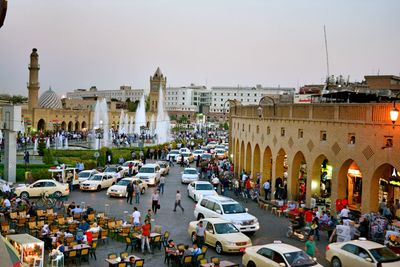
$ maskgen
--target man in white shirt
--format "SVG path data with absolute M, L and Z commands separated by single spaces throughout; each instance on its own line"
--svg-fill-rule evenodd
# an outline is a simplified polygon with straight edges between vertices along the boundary
M 348 219 L 348 214 L 349 216 L 350 211 L 347 206 L 347 204 L 340 212 L 340 219 L 343 220 Z
M 267 201 L 269 197 L 270 187 L 270 183 L 268 179 L 263 185 L 263 186 L 265 193 L 265 200 Z
M 138 212 L 137 207 L 134 207 L 134 211 L 132 215 L 133 224 L 136 226 L 140 225 L 141 215 L 139 211 Z
M 3 202 L 3 206 L 6 208 L 10 208 L 11 207 L 11 203 L 9 199 L 7 198 L 5 198 Z
M 184 212 L 184 208 L 181 205 L 181 195 L 179 189 L 176 194 L 176 197 L 174 209 L 173 211 L 176 212 L 177 205 L 178 206 L 181 208 L 182 212 Z
M 7 193 L 6 192 L 10 193 L 11 192 L 10 188 L 9 183 L 4 183 L 2 187 L 2 189 L 3 193 Z

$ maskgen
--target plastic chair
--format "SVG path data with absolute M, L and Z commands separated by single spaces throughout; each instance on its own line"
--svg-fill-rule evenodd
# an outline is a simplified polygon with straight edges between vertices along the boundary
M 143 267 L 144 265 L 144 259 L 139 259 L 135 261 L 134 267 Z

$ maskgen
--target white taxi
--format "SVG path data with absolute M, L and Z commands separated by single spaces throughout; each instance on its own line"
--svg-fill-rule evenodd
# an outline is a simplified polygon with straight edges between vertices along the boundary
M 213 195 L 217 196 L 218 195 L 211 183 L 204 181 L 196 181 L 189 184 L 187 189 L 188 195 L 191 198 L 195 201 L 197 201 L 203 197 L 204 196 Z
M 223 219 L 217 218 L 208 218 L 202 220 L 203 224 L 205 228 L 205 243 L 215 248 L 216 252 L 220 254 L 224 252 L 229 253 L 235 253 L 242 252 L 248 247 L 252 245 L 250 238 L 246 235 L 242 233 L 230 222 Z M 200 221 L 193 221 L 189 223 L 188 229 L 188 233 L 194 242 L 195 238 L 196 228 Z
M 323 266 L 318 264 L 315 260 L 300 249 L 291 245 L 285 244 L 279 241 L 274 241 L 274 243 L 262 245 L 247 247 L 242 258 L 242 264 L 246 267 L 257 267 L 280 266 L 294 266 L 298 267 L 313 266 Z
M 43 179 L 34 182 L 30 185 L 26 184 L 22 185 L 18 185 L 15 189 L 15 193 L 16 195 L 22 197 L 20 198 L 38 197 L 43 193 L 47 196 L 50 194 L 54 194 L 57 196 L 64 196 L 69 195 L 70 191 L 69 190 L 69 185 L 65 183 L 65 184 L 59 182 L 52 179 Z
M 124 178 L 117 183 L 118 184 L 112 185 L 109 189 L 108 187 L 107 194 L 108 196 L 121 197 L 126 197 L 127 195 L 127 185 L 131 183 L 132 181 L 139 187 L 141 194 L 144 194 L 147 188 L 147 184 L 138 178 L 130 177 L 132 178 Z
M 107 188 L 115 184 L 117 180 L 117 178 L 110 174 L 103 173 L 99 173 L 97 174 L 80 184 L 80 189 L 83 191 L 99 191 L 102 189 Z
M 326 249 L 325 257 L 328 262 L 330 262 L 333 267 L 350 266 L 354 266 L 361 267 L 366 266 L 370 267 L 375 266 L 385 267 L 400 266 L 400 255 L 395 253 L 387 247 L 375 242 L 369 241 L 365 239 L 361 239 L 359 240 L 354 240 L 346 242 L 342 242 L 332 243 L 327 246 Z

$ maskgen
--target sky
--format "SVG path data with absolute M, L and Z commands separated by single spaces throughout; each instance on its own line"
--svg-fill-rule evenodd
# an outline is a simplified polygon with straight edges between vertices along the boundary
M 118 89 L 122 85 L 129 85 L 135 88 L 148 89 L 150 77 L 159 66 L 168 79 L 168 86 L 183 86 L 191 84 L 214 86 L 252 86 L 259 84 L 266 86 L 288 86 L 297 88 L 305 84 L 320 83 L 325 79 L 327 73 L 323 26 L 326 25 L 327 33 L 330 74 L 349 76 L 352 81 L 361 81 L 363 76 L 378 73 L 400 75 L 400 15 L 400 0 L 337 0 L 333 1 L 311 0 L 148 0 L 9 0 L 7 16 L 4 25 L 0 30 L 0 93 L 7 93 L 27 95 L 28 68 L 29 58 L 32 48 L 37 48 L 39 53 L 41 94 L 50 86 L 60 95 L 78 88 Z

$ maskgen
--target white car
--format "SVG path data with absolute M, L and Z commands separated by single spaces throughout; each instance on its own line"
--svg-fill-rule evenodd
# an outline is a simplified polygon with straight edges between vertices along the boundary
M 204 196 L 213 195 L 218 195 L 216 191 L 214 189 L 211 183 L 204 181 L 197 181 L 189 184 L 187 190 L 189 198 L 190 197 L 196 202 Z
M 128 172 L 124 170 L 121 166 L 109 166 L 102 172 L 108 175 L 111 175 L 117 179 L 118 182 L 121 178 L 125 177 Z
M 194 214 L 198 221 L 204 218 L 221 218 L 227 220 L 231 222 L 242 232 L 254 233 L 255 231 L 259 230 L 259 223 L 257 218 L 251 214 L 247 213 L 247 208 L 245 208 L 239 203 L 231 198 L 223 196 L 205 196 L 195 205 Z
M 152 186 L 154 186 L 159 182 L 161 173 L 160 169 L 161 169 L 159 165 L 157 164 L 146 164 L 140 168 L 136 176 L 135 177 L 139 178 L 143 181 L 147 183 L 147 185 Z
M 223 144 L 219 144 L 221 145 L 216 145 L 215 148 L 217 151 L 219 149 L 226 150 L 225 147 L 225 145 Z
M 172 150 L 167 154 L 166 159 L 168 162 L 171 157 L 175 162 L 176 158 L 176 155 L 177 157 L 180 153 L 179 150 Z
M 245 249 L 245 252 L 242 258 L 242 262 L 243 266 L 248 267 L 257 267 L 280 266 L 288 266 L 286 267 L 294 266 L 298 267 L 305 266 L 314 266 L 318 267 L 323 265 L 318 264 L 315 260 L 300 249 L 291 245 L 285 244 L 279 241 L 275 241 L 274 243 L 268 244 L 249 247 Z
M 227 156 L 227 151 L 226 153 L 225 149 L 216 149 L 215 152 L 217 158 L 220 159 L 225 159 Z
M 196 168 L 185 168 L 183 172 L 182 173 L 181 182 L 182 184 L 187 183 L 189 183 L 200 180 L 199 179 L 199 174 Z
M 28 184 L 18 185 L 17 186 L 14 193 L 22 198 L 37 197 L 44 193 L 47 197 L 50 194 L 54 194 L 58 196 L 66 196 L 70 193 L 69 189 L 69 185 L 65 183 L 65 184 L 59 182 L 52 179 L 43 179 L 34 182 L 28 186 Z
M 168 175 L 170 170 L 169 163 L 165 161 L 158 161 L 155 163 L 159 164 L 160 168 L 160 174 L 164 176 Z
M 97 174 L 80 184 L 80 189 L 83 191 L 99 191 L 102 189 L 107 188 L 113 185 L 117 182 L 117 178 L 110 174 L 103 173 L 99 173 Z
M 212 141 L 208 143 L 207 146 L 209 149 L 215 149 L 218 144 L 217 142 L 213 141 Z
M 79 172 L 78 177 L 79 184 L 80 184 L 96 174 L 99 173 L 98 171 L 93 169 L 94 170 L 86 170 Z
M 177 162 L 181 162 L 182 160 L 182 156 L 184 160 L 184 161 L 188 161 L 190 163 L 194 161 L 194 157 L 192 153 L 188 152 L 184 152 L 180 154 L 175 158 Z
M 127 176 L 129 169 L 129 164 L 132 163 L 133 165 L 133 169 L 132 167 L 133 173 L 137 173 L 140 165 L 141 166 L 144 164 L 140 161 L 138 160 L 130 160 L 132 161 L 127 161 L 123 163 L 120 167 L 124 170 L 124 171 Z
M 392 251 L 387 247 L 375 242 L 359 239 L 361 240 L 354 240 L 346 242 L 342 242 L 332 243 L 327 246 L 325 256 L 326 260 L 331 263 L 331 266 L 335 267 L 348 266 L 361 267 L 366 266 L 370 267 L 374 266 L 391 267 L 400 266 L 400 256 Z
M 185 153 L 190 153 L 191 152 L 189 148 L 180 148 L 179 151 L 180 154 Z
M 121 197 L 126 197 L 127 195 L 127 185 L 131 183 L 132 181 L 139 187 L 141 194 L 144 194 L 147 188 L 147 184 L 141 180 L 140 179 L 131 177 L 132 178 L 124 178 L 114 185 L 109 188 L 108 187 L 107 194 L 108 196 Z
M 194 158 L 197 159 L 198 156 L 202 157 L 202 156 L 205 152 L 205 151 L 201 149 L 196 149 L 198 150 L 194 150 L 193 153 Z

